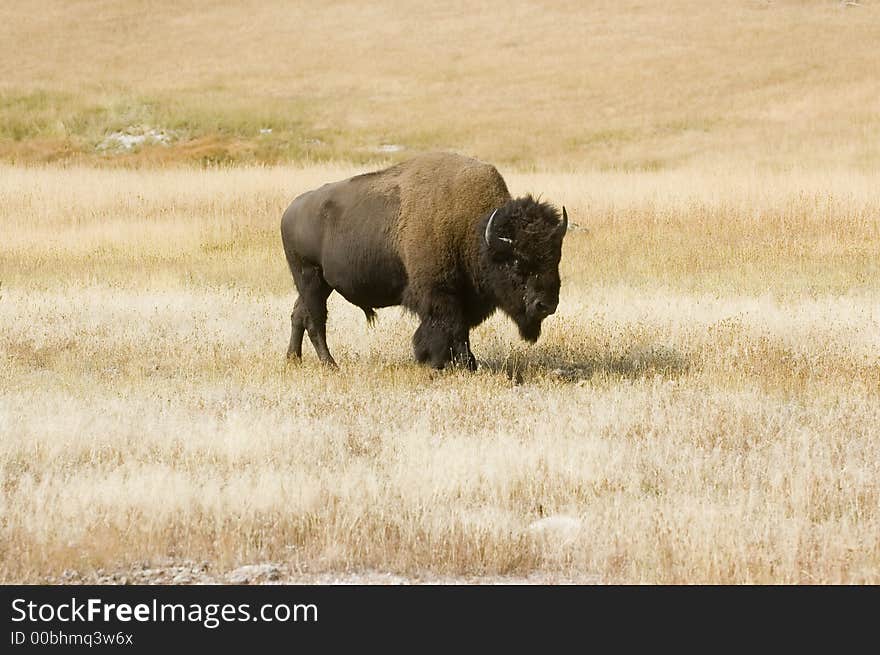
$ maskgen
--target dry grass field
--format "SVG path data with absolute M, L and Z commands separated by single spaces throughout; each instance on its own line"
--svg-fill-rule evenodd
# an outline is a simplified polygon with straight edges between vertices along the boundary
M 611 2 L 452 2 L 425 9 L 411 3 L 47 2 L 40 6 L 0 0 L 0 582 L 233 580 L 247 565 L 268 565 L 273 578 L 294 581 L 503 581 L 631 583 L 880 583 L 880 4 L 871 1 Z M 299 366 L 284 362 L 295 293 L 279 242 L 280 213 L 299 192 L 428 149 L 453 149 L 497 164 L 514 194 L 533 192 L 568 208 L 573 227 L 563 246 L 561 303 L 536 346 L 523 344 L 506 316 L 493 316 L 471 338 L 481 370 L 435 372 L 412 364 L 410 338 L 417 322 L 398 308 L 384 309 L 371 329 L 360 310 L 331 295 L 328 340 L 340 371 L 321 368 L 307 341 Z
M 535 166 L 654 169 L 697 162 L 726 163 L 732 157 L 779 167 L 799 164 L 866 169 L 880 166 L 877 44 L 880 40 L 880 2 L 863 0 L 855 8 L 834 0 L 740 0 L 725 3 L 682 0 L 511 1 L 420 3 L 403 0 L 348 2 L 209 0 L 182 2 L 147 0 L 45 0 L 38 8 L 22 0 L 0 0 L 0 157 L 21 162 L 57 160 L 135 166 L 180 162 L 369 161 L 382 146 L 403 146 L 396 159 L 412 150 L 445 148 L 479 154 L 488 160 L 527 169 Z M 152 130 L 170 142 L 123 151 L 108 135 L 118 132 L 142 135 Z
M 431 372 L 412 363 L 409 341 L 416 322 L 398 309 L 384 309 L 371 330 L 359 310 L 331 296 L 329 340 L 342 370 L 324 371 L 308 346 L 301 366 L 283 362 L 294 294 L 278 240 L 279 209 L 299 191 L 352 172 L 337 166 L 262 169 L 131 171 L 126 170 L 0 168 L 0 212 L 4 226 L 0 395 L 0 517 L 0 578 L 33 581 L 68 571 L 129 570 L 158 560 L 207 562 L 214 572 L 260 562 L 280 563 L 295 573 L 385 571 L 407 576 L 526 576 L 611 582 L 879 582 L 880 564 L 880 189 L 868 175 L 652 173 L 507 174 L 514 192 L 537 190 L 567 203 L 576 224 L 564 247 L 562 304 L 536 347 L 520 345 L 511 321 L 497 315 L 474 333 L 480 372 Z

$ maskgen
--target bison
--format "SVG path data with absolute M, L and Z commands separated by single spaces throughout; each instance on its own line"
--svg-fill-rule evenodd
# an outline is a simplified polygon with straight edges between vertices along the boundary
M 327 298 L 334 290 L 363 310 L 369 323 L 375 319 L 375 308 L 402 305 L 422 320 L 412 339 L 415 359 L 439 369 L 452 362 L 475 370 L 477 362 L 470 348 L 469 332 L 499 308 L 512 318 L 524 339 L 534 343 L 540 335 L 542 321 L 557 309 L 560 287 L 559 266 L 563 238 L 567 230 L 567 215 L 564 206 L 561 214 L 551 205 L 529 196 L 512 198 L 503 179 L 493 165 L 455 154 L 430 152 L 394 166 L 325 185 L 296 197 L 283 214 L 280 227 L 283 247 L 299 296 L 292 311 L 288 358 L 301 359 L 303 334 L 307 331 L 321 362 L 336 366 L 326 344 Z

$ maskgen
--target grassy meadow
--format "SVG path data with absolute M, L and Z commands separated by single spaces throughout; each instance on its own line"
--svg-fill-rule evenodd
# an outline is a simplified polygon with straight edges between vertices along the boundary
M 578 228 L 568 235 L 562 261 L 563 298 L 537 346 L 520 345 L 511 321 L 498 315 L 476 331 L 472 344 L 483 368 L 476 374 L 430 371 L 412 364 L 409 339 L 417 323 L 398 309 L 381 310 L 376 327 L 367 328 L 361 312 L 334 295 L 330 303 L 329 342 L 342 371 L 323 370 L 307 344 L 304 363 L 287 367 L 284 357 L 294 294 L 278 239 L 278 209 L 296 192 L 353 171 L 337 167 L 189 170 L 1 169 L 0 208 L 11 237 L 3 246 L 0 426 L 3 485 L 0 575 L 7 580 L 36 580 L 68 570 L 122 569 L 169 557 L 207 561 L 218 571 L 251 562 L 282 562 L 301 572 L 381 570 L 406 575 L 493 576 L 510 575 L 623 582 L 877 582 L 880 557 L 880 278 L 878 274 L 880 188 L 856 174 L 818 179 L 796 175 L 740 177 L 684 171 L 670 173 L 508 174 L 515 192 L 539 189 L 568 203 Z
M 516 581 L 626 583 L 880 583 L 880 64 L 880 4 L 825 2 L 647 2 L 449 4 L 426 10 L 404 3 L 281 3 L 47 2 L 39 12 L 18 1 L 0 3 L 0 582 L 158 580 L 142 572 L 188 569 L 221 581 L 244 565 L 272 564 L 281 580 Z M 302 364 L 284 361 L 295 293 L 281 247 L 278 221 L 288 202 L 301 191 L 434 148 L 456 150 L 497 164 L 514 194 L 533 192 L 568 208 L 572 227 L 563 245 L 561 303 L 534 347 L 519 341 L 512 322 L 497 314 L 471 335 L 479 372 L 433 371 L 413 364 L 410 342 L 417 321 L 396 307 L 382 310 L 374 327 L 335 293 L 329 303 L 328 343 L 341 370 L 321 368 L 307 339 Z M 129 147 L 113 135 L 151 137 Z
M 718 164 L 737 158 L 756 164 L 788 167 L 793 164 L 875 170 L 880 163 L 877 44 L 880 40 L 880 2 L 863 0 L 855 8 L 834 0 L 742 0 L 718 4 L 692 0 L 490 1 L 479 4 L 455 0 L 431 6 L 399 0 L 365 3 L 216 0 L 188 3 L 147 0 L 46 0 L 37 11 L 27 2 L 0 1 L 0 158 L 18 162 L 75 161 L 107 166 L 315 161 L 373 162 L 389 145 L 404 148 L 391 154 L 398 159 L 417 149 L 454 149 L 518 167 L 658 169 L 694 163 Z M 143 134 L 159 130 L 169 141 L 125 150 L 106 138 L 113 133 Z

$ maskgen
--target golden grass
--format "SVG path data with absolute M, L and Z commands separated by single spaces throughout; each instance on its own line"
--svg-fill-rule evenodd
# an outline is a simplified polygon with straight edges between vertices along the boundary
M 277 235 L 280 213 L 294 194 L 357 170 L 349 165 L 152 171 L 0 166 L 0 581 L 37 582 L 64 570 L 127 569 L 143 561 L 204 560 L 221 572 L 243 563 L 274 561 L 303 572 L 374 570 L 443 576 L 528 575 L 609 582 L 880 582 L 880 188 L 871 174 L 843 170 L 768 172 L 747 168 L 630 173 L 502 171 L 515 194 L 533 190 L 567 206 L 577 227 L 564 242 L 561 303 L 536 347 L 524 347 L 506 317 L 494 316 L 472 336 L 481 371 L 434 373 L 411 363 L 409 339 L 416 322 L 398 309 L 381 310 L 376 327 L 367 329 L 361 311 L 332 296 L 328 339 L 341 371 L 321 369 L 308 344 L 302 365 L 284 366 L 290 310 L 295 296 Z M 536 524 L 542 517 L 571 519 Z
M 206 561 L 215 572 L 266 560 L 303 574 L 380 572 L 447 577 L 534 575 L 539 579 L 620 582 L 880 582 L 880 94 L 877 90 L 880 3 L 864 0 L 856 8 L 831 0 L 718 3 L 682 1 L 444 3 L 430 9 L 405 2 L 73 2 L 0 2 L 0 291 L 0 581 L 37 582 L 64 571 L 129 570 L 142 562 Z M 565 239 L 562 300 L 537 347 L 523 347 L 507 318 L 495 316 L 472 335 L 481 371 L 435 373 L 411 364 L 409 339 L 416 322 L 398 309 L 382 310 L 376 328 L 368 329 L 359 310 L 331 297 L 328 341 L 342 371 L 323 371 L 307 344 L 304 364 L 289 368 L 283 361 L 294 294 L 279 242 L 279 216 L 294 194 L 363 169 L 363 164 L 442 147 L 498 162 L 514 193 L 530 191 L 567 206 L 577 228 Z M 170 144 L 101 148 L 113 131 L 167 133 Z M 294 163 L 225 169 L 216 164 Z
M 399 0 L 376 2 L 197 2 L 55 0 L 41 3 L 38 11 L 28 2 L 0 2 L 0 158 L 17 161 L 76 160 L 103 164 L 149 165 L 182 162 L 375 161 L 380 145 L 399 144 L 413 150 L 450 148 L 520 167 L 543 165 L 650 170 L 734 160 L 786 168 L 794 164 L 875 171 L 880 163 L 880 94 L 877 86 L 880 3 L 869 0 L 853 8 L 834 0 L 744 0 L 719 4 L 690 0 L 624 0 L 584 2 L 444 2 L 431 6 Z M 95 149 L 110 132 L 145 126 L 174 132 L 172 146 L 146 146 L 121 155 Z

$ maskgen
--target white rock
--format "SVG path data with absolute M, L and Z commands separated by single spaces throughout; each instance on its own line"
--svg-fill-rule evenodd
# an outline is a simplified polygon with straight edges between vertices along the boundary
M 229 581 L 234 584 L 246 584 L 257 579 L 274 580 L 278 579 L 280 572 L 279 567 L 273 564 L 257 564 L 242 566 L 232 571 L 228 576 Z
M 574 539 L 580 531 L 582 527 L 582 523 L 579 519 L 565 515 L 552 515 L 533 522 L 528 526 L 528 531 L 534 535 L 552 539 L 557 539 L 566 541 Z
M 175 136 L 172 132 L 143 126 L 130 126 L 124 130 L 111 133 L 104 138 L 97 146 L 97 150 L 112 151 L 118 152 L 131 150 L 136 146 L 146 144 L 152 144 L 169 145 Z

